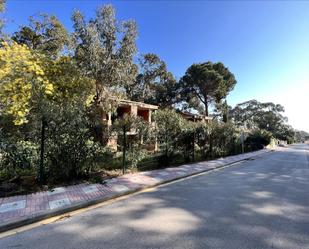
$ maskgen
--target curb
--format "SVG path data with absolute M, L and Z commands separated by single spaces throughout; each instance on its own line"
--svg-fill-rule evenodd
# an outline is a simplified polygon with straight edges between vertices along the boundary
M 30 217 L 22 218 L 0 224 L 0 233 L 6 232 L 13 229 L 34 223 L 56 216 L 60 215 L 80 209 L 89 207 L 97 204 L 116 199 L 120 197 L 127 196 L 136 193 L 162 185 L 166 184 L 183 179 L 196 176 L 203 174 L 207 172 L 213 171 L 227 167 L 231 166 L 236 163 L 248 161 L 248 159 L 257 158 L 267 153 L 275 151 L 269 149 L 257 155 L 250 156 L 244 159 L 237 160 L 233 162 L 224 164 L 225 165 L 220 165 L 214 168 L 210 168 L 197 172 L 191 173 L 187 175 L 176 177 L 172 179 L 164 180 L 155 184 L 150 185 L 118 193 L 119 194 L 113 194 L 109 196 L 105 196 L 104 198 L 96 198 L 88 201 L 84 201 L 77 203 L 69 205 L 69 206 L 53 210 L 53 211 L 49 210 L 39 213 L 35 214 Z

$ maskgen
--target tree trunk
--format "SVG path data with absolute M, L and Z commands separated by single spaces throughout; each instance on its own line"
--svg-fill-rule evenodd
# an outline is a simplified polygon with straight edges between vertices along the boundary
M 103 110 L 105 106 L 103 102 L 104 94 L 104 89 L 100 83 L 96 81 L 95 86 L 96 94 L 94 98 L 96 108 L 100 109 L 99 110 L 99 115 L 98 117 L 99 125 L 96 126 L 95 131 L 95 136 L 96 140 L 100 142 L 100 144 L 104 146 L 107 144 L 110 133 L 109 135 L 108 130 L 108 126 L 107 121 L 108 123 L 107 117 L 109 117 L 108 114 L 107 110 Z
M 208 110 L 208 99 L 207 95 L 204 96 L 205 102 L 204 101 L 205 110 L 205 114 L 208 118 L 209 113 Z

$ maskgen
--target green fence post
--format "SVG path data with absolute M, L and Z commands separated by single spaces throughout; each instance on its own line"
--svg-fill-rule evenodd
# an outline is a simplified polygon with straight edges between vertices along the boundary
M 38 176 L 38 180 L 39 184 L 43 184 L 45 179 L 44 164 L 44 159 L 45 141 L 45 132 L 46 122 L 44 117 L 42 117 L 41 126 L 41 140 L 40 157 L 40 162 Z

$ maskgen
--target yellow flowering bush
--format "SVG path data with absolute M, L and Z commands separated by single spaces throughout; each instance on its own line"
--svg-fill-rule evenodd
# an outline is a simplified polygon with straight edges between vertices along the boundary
M 20 125 L 27 122 L 27 115 L 30 111 L 31 105 L 31 100 L 40 98 L 40 97 L 53 94 L 53 84 L 50 83 L 44 72 L 44 57 L 30 50 L 27 46 L 18 44 L 14 42 L 10 43 L 2 43 L 0 49 L 0 111 L 13 116 L 15 125 Z

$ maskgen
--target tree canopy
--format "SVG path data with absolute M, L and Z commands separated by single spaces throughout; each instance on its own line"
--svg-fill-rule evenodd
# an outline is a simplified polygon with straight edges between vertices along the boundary
M 0 16 L 2 12 L 4 12 L 5 8 L 5 0 L 0 0 L 0 14 Z M 4 25 L 4 21 L 1 17 L 1 15 L 0 17 L 0 38 L 2 35 L 2 29 Z
M 53 85 L 46 76 L 44 70 L 44 58 L 30 50 L 26 45 L 20 45 L 13 42 L 12 44 L 4 43 L 0 49 L 0 107 L 1 114 L 11 114 L 14 118 L 14 123 L 17 125 L 27 122 L 27 116 L 30 111 L 32 103 L 43 97 L 41 96 L 51 95 L 53 92 Z
M 30 49 L 38 51 L 51 57 L 55 58 L 60 55 L 60 53 L 64 51 L 65 47 L 68 47 L 70 42 L 69 35 L 67 31 L 60 21 L 53 15 L 50 16 L 46 14 L 38 14 L 40 15 L 31 16 L 29 19 L 29 26 L 22 26 L 19 31 L 15 32 L 12 37 L 13 40 L 18 43 L 27 45 Z
M 102 96 L 105 89 L 123 91 L 124 87 L 133 83 L 135 79 L 137 71 L 136 66 L 133 62 L 133 58 L 137 51 L 136 44 L 137 30 L 136 23 L 132 20 L 120 22 L 116 20 L 114 8 L 110 5 L 105 5 L 97 9 L 95 17 L 87 22 L 80 11 L 75 11 L 72 16 L 74 31 L 73 35 L 74 45 L 74 56 L 80 69 L 86 77 L 90 77 L 95 80 L 96 92 L 96 99 L 97 103 L 103 101 Z
M 185 74 L 180 81 L 182 90 L 181 90 L 183 98 L 188 104 L 189 107 L 191 107 L 208 116 L 209 114 L 209 106 L 214 103 L 220 103 L 228 94 L 234 87 L 236 83 L 236 80 L 233 74 L 221 62 L 215 63 L 208 61 L 208 62 L 196 64 L 191 65 L 187 70 Z
M 5 0 L 1 0 L 0 3 L 0 11 L 1 13 L 4 9 L 5 5 Z
M 262 103 L 255 100 L 251 100 L 238 104 L 230 112 L 230 114 L 236 124 L 246 124 L 247 127 L 250 128 L 271 129 L 272 126 L 276 126 L 276 124 L 286 122 L 287 118 L 283 116 L 284 111 L 284 107 L 279 104 L 275 104 L 271 102 Z
M 250 100 L 237 105 L 230 111 L 230 115 L 234 122 L 238 125 L 244 126 L 249 129 L 259 129 L 268 131 L 272 133 L 274 137 L 279 139 L 286 140 L 291 139 L 294 135 L 293 129 L 287 124 L 287 118 L 283 115 L 284 111 L 284 107 L 279 104 L 275 104 L 271 102 L 262 103 L 255 100 Z
M 295 133 L 295 140 L 298 142 L 306 142 L 304 141 L 309 140 L 309 133 L 305 131 L 300 130 L 296 130 Z
M 76 63 L 71 57 L 67 56 L 62 56 L 57 59 L 53 60 L 49 60 L 45 59 L 46 62 L 44 67 L 45 75 L 53 85 L 54 91 L 52 96 L 52 100 L 59 102 L 58 103 L 70 101 L 79 100 L 86 103 L 89 99 L 93 98 L 94 94 L 94 86 L 93 81 L 91 78 L 83 76 L 80 72 Z
M 146 102 L 146 103 L 158 105 L 163 107 L 170 106 L 176 102 L 177 92 L 177 82 L 172 73 L 167 70 L 166 63 L 162 60 L 155 54 L 151 53 L 143 54 L 139 61 L 139 72 L 133 85 L 128 85 L 126 89 L 128 97 L 133 100 L 138 101 Z

